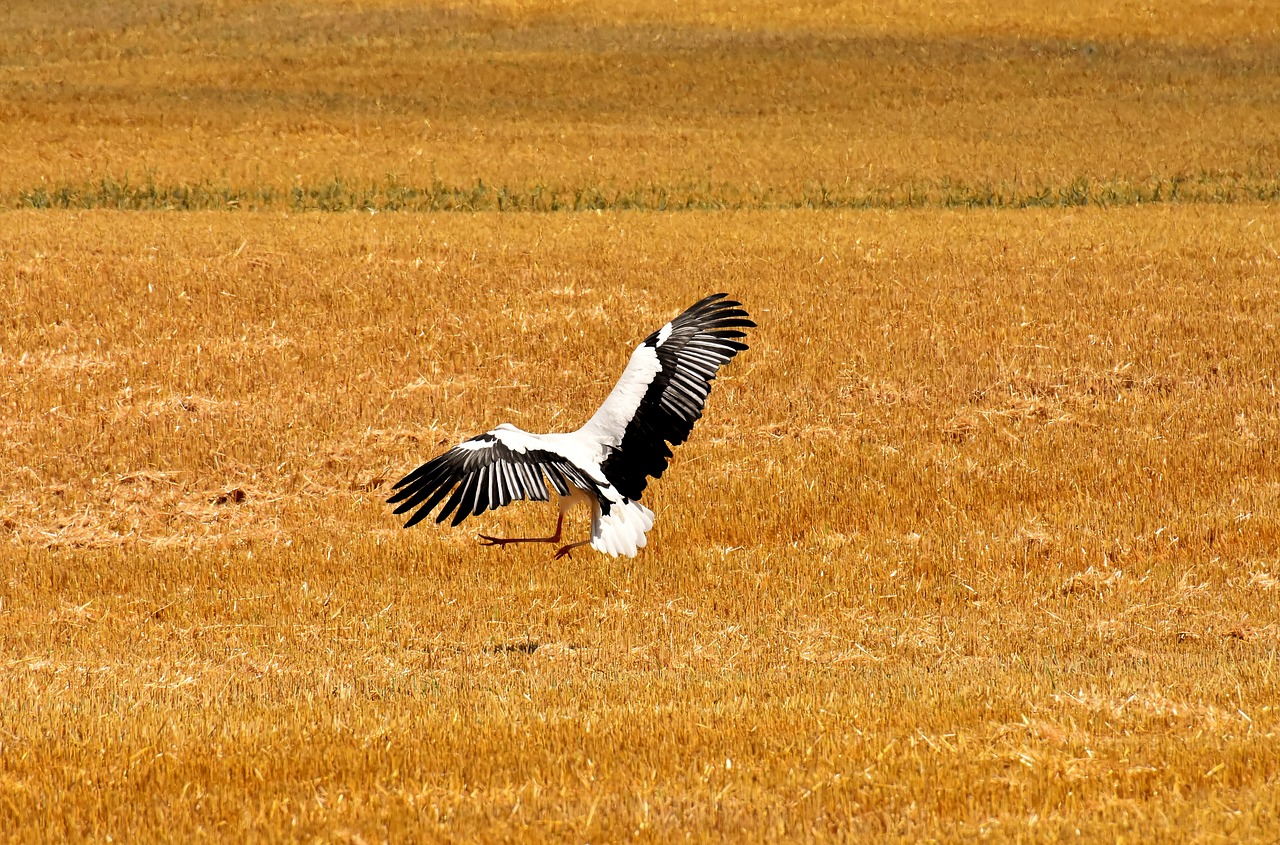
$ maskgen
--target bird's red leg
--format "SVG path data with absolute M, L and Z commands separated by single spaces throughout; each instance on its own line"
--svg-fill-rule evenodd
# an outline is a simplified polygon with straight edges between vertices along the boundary
M 562 511 L 559 516 L 554 534 L 550 537 L 538 538 L 497 538 L 482 534 L 478 536 L 482 545 L 504 547 L 509 544 L 520 543 L 555 543 L 561 541 L 564 514 Z

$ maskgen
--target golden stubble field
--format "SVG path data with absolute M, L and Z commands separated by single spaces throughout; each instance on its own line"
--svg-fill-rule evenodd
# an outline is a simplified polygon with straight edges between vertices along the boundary
M 1156 208 L 1115 211 L 536 215 L 356 215 L 7 213 L 0 231 L 4 318 L 0 617 L 0 826 L 8 838 L 270 841 L 536 838 L 573 841 L 832 837 L 1060 839 L 1264 840 L 1279 833 L 1276 653 L 1279 637 L 1276 213 L 1265 207 Z M 402 531 L 381 502 L 391 479 L 451 441 L 507 419 L 529 429 L 576 425 L 606 393 L 634 342 L 702 293 L 722 288 L 743 298 L 760 324 L 650 502 L 659 515 L 650 548 L 630 562 L 587 553 L 553 562 L 545 548 L 479 549 L 473 531 L 542 529 L 554 510 L 526 504 L 446 530 Z
M 1070 189 L 1193 195 L 1280 198 L 1275 107 L 1280 93 L 1280 4 L 1274 0 L 1061 1 L 825 2 L 805 8 L 763 0 L 700 2 L 530 0 L 426 3 L 413 0 L 174 0 L 133 4 L 84 3 L 79 0 L 11 0 L 0 28 L 0 201 L 7 205 L 57 201 L 65 189 L 79 202 L 116 202 L 116 187 L 160 193 L 159 205 L 186 203 L 180 187 L 208 188 L 199 205 L 287 206 L 297 190 L 303 205 L 324 205 L 332 183 L 357 192 L 357 206 L 384 183 L 468 192 L 479 183 L 523 197 L 554 192 L 567 202 L 598 192 L 607 204 L 637 194 L 655 204 L 911 203 L 921 196 L 1004 197 L 1016 203 Z
M 1279 9 L 1275 2 L 1132 2 L 654 3 L 179 0 L 135 5 L 14 0 L 0 18 L 0 841 L 784 841 L 1275 841 L 1280 835 L 1280 521 L 1280 305 Z M 576 427 L 607 393 L 635 343 L 693 301 L 718 290 L 742 299 L 760 326 L 714 388 L 706 416 L 646 498 L 659 519 L 640 557 L 551 559 L 547 548 L 480 549 L 474 534 L 546 531 L 555 510 L 528 503 L 448 529 L 402 530 L 383 502 L 394 479 L 455 441 L 507 420 L 532 431 Z M 491 213 L 407 213 L 439 208 L 508 209 Z

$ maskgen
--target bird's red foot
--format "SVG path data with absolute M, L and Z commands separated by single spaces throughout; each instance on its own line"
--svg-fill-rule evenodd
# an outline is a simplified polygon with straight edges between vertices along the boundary
M 590 541 L 589 540 L 566 545 L 560 548 L 554 555 L 554 559 L 559 559 L 563 557 L 570 556 L 573 550 L 584 545 L 588 545 Z
M 558 533 L 550 537 L 540 538 L 499 538 L 481 534 L 477 535 L 481 545 L 486 546 L 495 546 L 502 548 L 510 544 L 523 543 L 552 543 L 559 542 L 560 538 Z

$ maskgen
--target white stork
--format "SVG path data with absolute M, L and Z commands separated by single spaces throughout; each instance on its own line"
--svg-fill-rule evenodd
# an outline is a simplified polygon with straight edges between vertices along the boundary
M 577 503 L 592 505 L 591 539 L 562 546 L 554 555 L 557 559 L 588 543 L 601 552 L 632 557 L 644 546 L 655 514 L 639 502 L 649 477 L 660 478 L 672 453 L 667 444 L 683 444 L 701 415 L 718 369 L 747 347 L 742 329 L 756 327 L 740 304 L 721 292 L 699 301 L 637 346 L 618 382 L 597 412 L 578 431 L 535 435 L 506 423 L 461 443 L 400 479 L 388 503 L 398 503 L 396 515 L 419 508 L 404 525 L 411 528 L 444 501 L 435 522 L 442 523 L 452 514 L 454 527 L 467 517 L 523 499 L 549 501 L 549 485 L 558 496 L 560 514 L 553 536 L 537 538 L 501 538 L 479 535 L 482 544 L 502 547 L 512 543 L 560 543 L 565 513 Z

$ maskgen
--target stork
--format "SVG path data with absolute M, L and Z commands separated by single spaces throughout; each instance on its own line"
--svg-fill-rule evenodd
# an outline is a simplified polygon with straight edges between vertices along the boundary
M 684 443 L 702 412 L 718 370 L 748 346 L 738 339 L 745 336 L 743 329 L 756 327 L 741 304 L 721 292 L 702 299 L 648 337 L 634 351 L 619 380 L 595 414 L 576 432 L 535 434 L 505 423 L 463 442 L 414 470 L 397 482 L 388 503 L 398 504 L 394 514 L 413 512 L 404 527 L 416 525 L 443 502 L 435 522 L 442 523 L 451 516 L 454 527 L 470 516 L 520 500 L 549 501 L 550 490 L 558 496 L 559 516 L 554 533 L 548 537 L 506 538 L 478 535 L 482 545 L 501 547 L 518 543 L 561 543 L 565 513 L 581 503 L 592 506 L 591 538 L 561 546 L 553 556 L 557 559 L 588 543 L 599 552 L 634 557 L 646 543 L 646 533 L 653 527 L 654 513 L 639 501 L 651 478 L 660 478 L 673 454 L 669 446 Z

